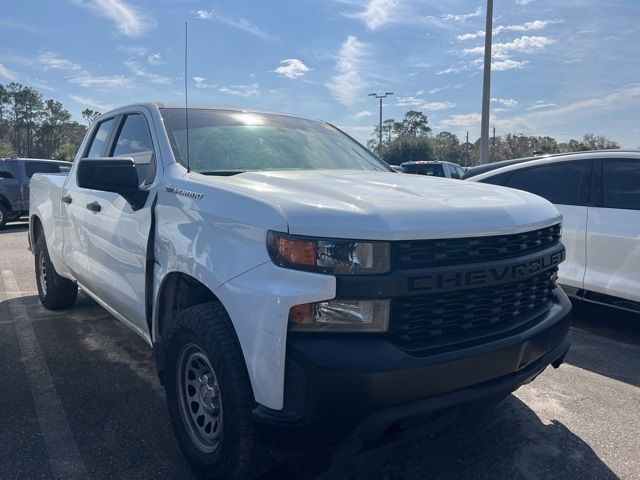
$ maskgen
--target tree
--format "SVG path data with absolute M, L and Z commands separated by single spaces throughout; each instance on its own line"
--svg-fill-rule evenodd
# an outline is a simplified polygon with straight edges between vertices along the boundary
M 559 144 L 559 151 L 564 152 L 571 152 L 595 150 L 615 149 L 620 148 L 620 145 L 614 140 L 602 135 L 594 135 L 592 132 L 583 136 L 582 140 L 571 139 L 566 143 Z
M 402 136 L 393 140 L 385 149 L 383 159 L 391 165 L 399 165 L 403 162 L 425 160 L 432 160 L 432 155 L 431 146 L 428 139 L 423 136 Z
M 454 134 L 448 131 L 444 131 L 439 133 L 430 139 L 430 143 L 432 148 L 433 156 L 435 160 L 451 162 L 462 164 L 464 153 L 464 149 L 460 144 L 458 137 Z
M 8 90 L 4 85 L 0 84 L 0 143 L 3 139 L 4 135 L 4 115 L 6 110 L 9 105 L 11 100 L 11 96 Z
M 51 157 L 60 146 L 62 137 L 64 133 L 65 125 L 69 123 L 71 119 L 71 115 L 63 106 L 60 102 L 52 100 L 46 100 L 44 109 L 43 120 L 38 129 L 38 137 L 37 148 L 39 155 L 46 158 Z
M 428 117 L 420 111 L 410 110 L 405 115 L 403 120 L 398 125 L 394 124 L 394 128 L 398 137 L 423 136 L 427 136 L 431 133 L 431 129 L 428 125 Z
M 100 112 L 87 108 L 81 112 L 82 117 L 86 120 L 87 125 L 91 125 L 101 114 Z

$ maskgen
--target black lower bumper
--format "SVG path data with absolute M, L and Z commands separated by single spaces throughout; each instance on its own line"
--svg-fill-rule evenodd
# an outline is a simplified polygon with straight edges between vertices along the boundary
M 422 356 L 405 352 L 384 338 L 352 337 L 291 336 L 288 344 L 284 409 L 279 411 L 258 407 L 253 414 L 263 431 L 276 433 L 281 440 L 313 437 L 322 443 L 339 440 L 357 427 L 359 434 L 372 438 L 393 424 L 411 417 L 422 416 L 444 411 L 452 407 L 492 397 L 504 396 L 531 380 L 549 365 L 563 358 L 569 347 L 568 339 L 570 302 L 562 292 L 558 291 L 558 301 L 531 328 L 495 341 L 463 349 Z

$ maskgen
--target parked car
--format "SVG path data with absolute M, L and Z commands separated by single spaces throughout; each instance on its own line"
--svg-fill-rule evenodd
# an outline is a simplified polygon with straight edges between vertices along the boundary
M 567 352 L 570 302 L 555 282 L 556 270 L 564 256 L 559 211 L 541 197 L 493 186 L 397 174 L 358 143 L 329 124 L 293 116 L 248 111 L 173 107 L 155 103 L 126 106 L 101 116 L 88 131 L 68 177 L 38 174 L 31 181 L 30 235 L 40 302 L 48 309 L 72 307 L 79 287 L 152 346 L 178 443 L 192 467 L 222 479 L 244 478 L 259 468 L 265 441 L 303 445 L 334 444 L 355 429 L 363 448 L 424 432 L 425 422 L 447 423 L 471 404 L 498 400 L 535 377 L 549 365 L 559 366 Z
M 464 174 L 463 168 L 459 165 L 451 162 L 431 161 L 413 161 L 401 163 L 401 167 L 403 168 L 404 173 L 423 175 L 447 178 L 461 179 Z
M 71 167 L 71 163 L 41 159 L 21 158 L 0 159 L 0 230 L 4 227 L 7 221 L 13 221 L 27 215 L 29 210 L 29 182 L 33 174 L 38 172 L 57 173 L 68 173 Z
M 465 177 L 472 181 L 500 185 L 527 191 L 542 196 L 556 205 L 563 214 L 563 241 L 567 248 L 567 257 L 559 271 L 559 282 L 570 296 L 640 313 L 640 151 L 608 150 L 559 155 L 495 163 L 471 168 Z

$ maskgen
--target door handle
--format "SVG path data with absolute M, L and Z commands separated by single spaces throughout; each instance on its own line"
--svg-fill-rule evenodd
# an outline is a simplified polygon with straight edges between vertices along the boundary
M 63 196 L 61 200 L 65 203 L 67 204 L 71 204 L 72 202 L 72 197 L 69 195 L 65 195 L 67 196 Z
M 86 206 L 87 209 L 92 211 L 95 212 L 100 212 L 101 210 L 101 205 L 96 201 L 89 203 Z

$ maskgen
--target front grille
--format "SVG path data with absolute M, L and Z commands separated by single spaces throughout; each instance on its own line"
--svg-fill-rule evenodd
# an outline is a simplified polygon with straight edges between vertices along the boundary
M 549 309 L 554 297 L 556 267 L 519 281 L 495 286 L 469 289 L 460 291 L 396 298 L 392 300 L 392 311 L 389 333 L 400 346 L 409 349 L 422 349 L 471 341 L 476 343 L 480 339 L 502 335 L 529 322 Z
M 409 269 L 456 265 L 512 258 L 522 256 L 546 249 L 560 242 L 561 226 L 558 224 L 545 228 L 517 234 L 478 237 L 430 240 L 401 241 L 392 243 L 392 269 Z

